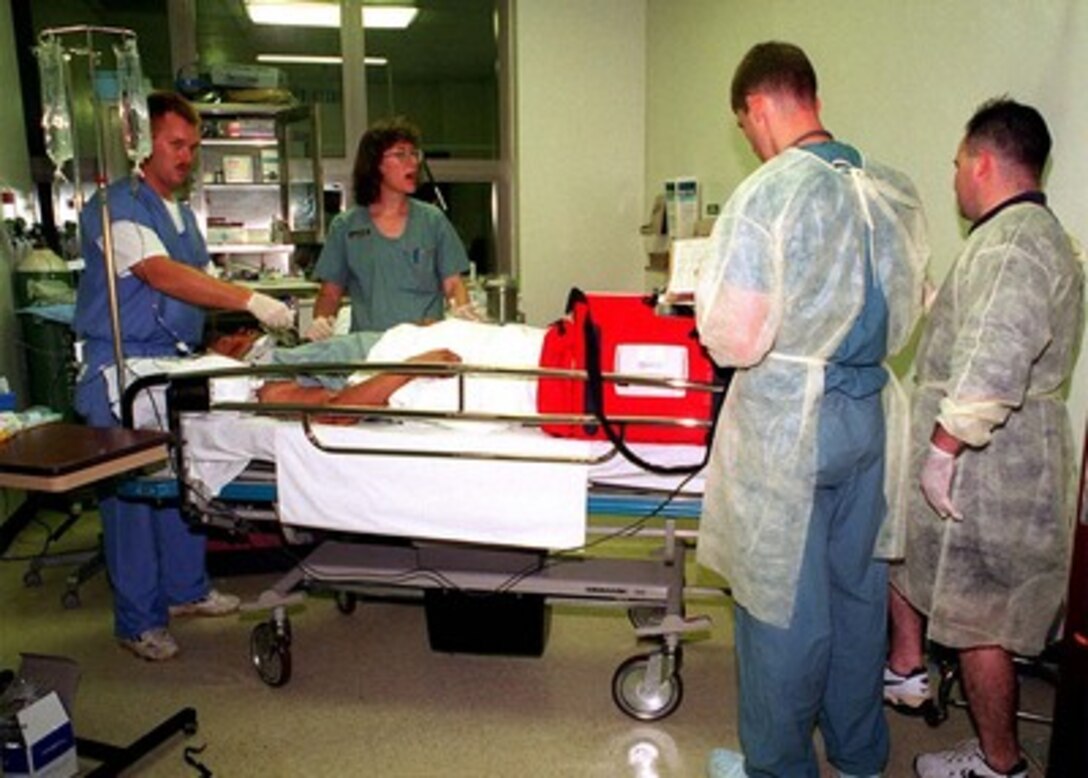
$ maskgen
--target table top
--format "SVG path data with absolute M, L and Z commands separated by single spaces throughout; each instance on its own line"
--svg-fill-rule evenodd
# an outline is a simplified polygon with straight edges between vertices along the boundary
M 170 435 L 159 431 L 118 428 L 99 428 L 76 424 L 56 422 L 24 430 L 0 444 L 0 486 L 51 492 L 64 491 L 167 459 Z

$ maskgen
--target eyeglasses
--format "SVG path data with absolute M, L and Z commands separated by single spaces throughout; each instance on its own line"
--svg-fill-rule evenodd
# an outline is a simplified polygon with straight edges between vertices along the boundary
M 410 150 L 402 149 L 398 150 L 388 151 L 382 156 L 395 158 L 402 163 L 406 163 L 411 159 L 418 163 L 422 162 L 425 153 L 420 149 L 414 149 Z

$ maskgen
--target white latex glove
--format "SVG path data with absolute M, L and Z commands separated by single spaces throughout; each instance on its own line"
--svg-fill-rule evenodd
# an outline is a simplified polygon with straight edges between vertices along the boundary
M 956 455 L 947 452 L 931 443 L 929 453 L 923 465 L 920 477 L 921 489 L 928 503 L 942 518 L 951 518 L 962 521 L 962 515 L 951 501 L 951 491 L 956 471 Z
M 450 309 L 450 316 L 457 319 L 474 322 L 486 322 L 486 316 L 477 308 L 473 302 L 470 301 L 461 305 L 452 305 Z
M 247 310 L 257 318 L 262 324 L 271 329 L 288 329 L 294 325 L 295 312 L 281 301 L 259 292 L 254 292 L 246 304 Z
M 335 316 L 323 316 L 314 318 L 304 334 L 304 338 L 311 341 L 322 341 L 331 337 L 334 333 Z

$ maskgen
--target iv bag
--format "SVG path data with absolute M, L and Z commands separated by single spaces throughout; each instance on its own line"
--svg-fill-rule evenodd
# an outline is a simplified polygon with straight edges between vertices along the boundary
M 58 176 L 62 176 L 62 166 L 74 157 L 73 131 L 68 94 L 69 89 L 64 51 L 59 40 L 52 38 L 43 42 L 34 50 L 39 65 L 42 99 L 42 126 L 45 137 L 46 152 L 54 165 Z
M 131 162 L 138 164 L 151 154 L 150 127 L 146 94 L 139 55 L 135 37 L 125 39 L 120 45 L 114 44 L 113 49 L 116 61 L 119 95 L 119 111 L 125 152 Z

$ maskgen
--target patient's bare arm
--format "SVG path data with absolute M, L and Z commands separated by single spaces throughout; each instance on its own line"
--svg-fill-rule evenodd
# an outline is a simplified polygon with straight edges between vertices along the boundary
M 331 390 L 321 387 L 302 386 L 290 380 L 267 381 L 257 391 L 258 400 L 263 403 L 277 403 L 326 406 L 336 393 Z
M 398 389 L 418 375 L 412 374 L 384 373 L 370 378 L 363 382 L 346 388 L 337 393 L 328 401 L 329 405 L 373 406 L 382 407 L 387 405 L 390 396 Z M 435 349 L 410 358 L 405 361 L 409 363 L 432 362 L 455 364 L 462 362 L 460 356 L 448 349 Z
M 258 400 L 267 403 L 286 403 L 327 406 L 358 406 L 385 407 L 392 393 L 414 378 L 415 374 L 383 373 L 374 376 L 360 383 L 335 392 L 321 387 L 302 386 L 292 381 L 267 382 L 258 391 Z M 460 363 L 461 359 L 456 353 L 448 349 L 437 349 L 419 354 L 405 361 L 410 363 L 431 362 L 454 364 Z

